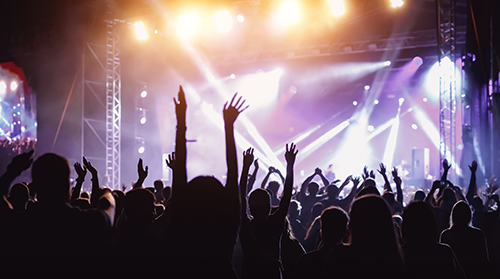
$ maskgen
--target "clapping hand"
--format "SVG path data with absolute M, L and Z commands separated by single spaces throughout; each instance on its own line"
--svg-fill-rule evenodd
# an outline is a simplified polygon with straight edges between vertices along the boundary
M 80 179 L 84 180 L 83 179 L 85 178 L 87 171 L 86 167 L 84 165 L 83 168 L 79 162 L 77 162 L 74 164 L 74 168 L 78 176 L 77 180 Z
M 98 172 L 92 164 L 88 161 L 87 160 L 84 156 L 83 158 L 83 161 L 85 168 L 89 170 L 93 177 L 97 177 L 97 174 Z

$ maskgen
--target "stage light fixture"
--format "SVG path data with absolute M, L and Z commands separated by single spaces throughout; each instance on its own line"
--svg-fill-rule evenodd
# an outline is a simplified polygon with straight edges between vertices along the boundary
M 391 0 L 392 7 L 397 8 L 395 7 L 400 7 L 404 4 L 403 0 Z
M 216 25 L 218 30 L 223 33 L 225 33 L 231 30 L 233 23 L 232 19 L 228 11 L 226 10 L 220 10 L 222 11 L 217 11 L 214 16 L 214 21 Z
M 143 99 L 144 98 L 147 96 L 147 91 L 145 90 L 143 90 L 140 95 Z
M 389 61 L 385 61 L 383 65 L 386 66 L 391 66 L 392 62 L 388 60 Z
M 143 154 L 145 152 L 145 148 L 146 147 L 142 146 L 138 148 L 138 153 Z
M 178 21 L 177 32 L 178 36 L 182 38 L 188 38 L 192 36 L 195 32 L 197 24 L 197 19 L 195 15 L 191 14 L 184 14 L 179 17 Z
M 295 1 L 286 1 L 281 5 L 280 16 L 281 21 L 286 23 L 287 24 L 291 24 L 295 23 L 299 20 L 300 16 L 299 7 L 297 2 Z
M 374 130 L 374 126 L 373 125 L 369 125 L 368 127 L 367 125 L 367 129 L 369 132 L 373 132 Z
M 245 20 L 244 16 L 240 14 L 236 16 L 236 18 L 238 22 L 243 23 Z
M 374 104 L 376 105 L 379 104 L 379 100 L 375 99 L 377 100 L 374 100 Z
M 418 128 L 419 127 L 415 124 L 412 124 L 411 126 L 413 130 L 417 130 Z
M 413 63 L 418 66 L 421 66 L 423 63 L 423 59 L 421 57 L 417 56 L 416 55 L 413 59 Z
M 370 88 L 370 86 L 369 85 L 365 85 L 364 88 L 367 92 Z
M 230 77 L 231 79 L 235 79 L 235 74 L 231 74 Z
M 139 40 L 143 40 L 147 39 L 148 36 L 143 22 L 136 22 L 135 25 L 135 32 Z
M 18 87 L 18 83 L 16 81 L 12 81 L 10 85 L 10 87 L 11 91 L 15 91 Z
M 428 100 L 428 99 L 424 97 L 423 100 L 423 102 L 427 102 Z
M 5 81 L 0 81 L 0 94 L 5 94 L 6 92 L 7 85 L 6 85 Z
M 331 9 L 333 15 L 335 16 L 339 16 L 345 13 L 345 7 L 343 1 L 344 0 L 329 0 L 330 9 Z
M 353 105 L 356 106 L 358 105 L 358 102 L 357 101 L 353 101 Z
M 143 116 L 142 118 L 141 116 L 140 122 L 141 124 L 145 124 L 147 120 L 145 116 Z

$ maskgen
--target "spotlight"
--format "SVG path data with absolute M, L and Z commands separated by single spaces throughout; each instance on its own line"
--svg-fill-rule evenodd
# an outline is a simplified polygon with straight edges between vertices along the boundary
M 385 66 L 391 66 L 392 62 L 391 64 L 391 61 L 386 61 L 382 64 Z
M 147 96 L 147 91 L 145 90 L 143 90 L 140 95 L 143 99 L 144 98 Z
M 425 96 L 423 99 L 423 102 L 427 102 L 428 100 Z
M 10 87 L 11 91 L 15 91 L 18 87 L 18 83 L 16 81 L 12 81 L 10 85 Z
M 357 101 L 353 101 L 353 105 L 356 106 L 358 105 L 358 102 Z
M 216 80 L 215 76 L 213 74 L 209 73 L 208 72 L 206 76 L 208 81 L 211 82 L 215 82 Z
M 369 125 L 368 127 L 367 125 L 367 129 L 369 132 L 373 132 L 374 130 L 374 126 L 373 125 Z
M 154 30 L 154 33 L 157 34 L 158 34 L 158 30 Z
M 421 66 L 423 63 L 423 59 L 421 57 L 417 56 L 416 55 L 413 59 L 413 63 L 418 66 Z
M 293 1 L 286 1 L 282 4 L 280 12 L 280 17 L 281 21 L 286 22 L 284 23 L 291 24 L 295 23 L 299 20 L 300 16 L 299 9 L 297 2 Z
M 140 122 L 141 124 L 145 124 L 147 120 L 146 117 L 142 116 L 144 117 L 141 117 Z
M 404 4 L 403 0 L 391 0 L 392 7 L 397 8 L 395 7 L 400 7 Z
M 230 77 L 231 79 L 235 79 L 235 74 L 231 74 Z
M 369 90 L 370 88 L 370 86 L 369 85 L 365 85 L 364 88 L 365 90 Z
M 283 73 L 283 70 L 281 68 L 277 68 L 279 69 L 274 70 L 280 77 Z
M 415 124 L 412 124 L 411 126 L 413 130 L 417 130 L 418 128 L 419 127 Z
M 143 22 L 136 22 L 135 25 L 135 32 L 139 40 L 143 40 L 147 39 L 148 36 L 145 28 Z
M 195 32 L 197 23 L 197 20 L 196 16 L 189 14 L 184 14 L 180 16 L 178 20 L 177 33 L 181 38 L 188 38 L 192 36 Z
M 0 81 L 0 94 L 5 94 L 6 92 L 7 85 L 6 85 L 5 81 Z
M 376 105 L 379 104 L 379 100 L 375 99 L 377 100 L 374 100 L 374 104 Z
M 330 8 L 334 16 L 339 16 L 345 13 L 345 9 L 344 4 L 342 0 L 329 0 L 328 3 L 329 1 Z
M 466 95 L 465 94 L 461 94 L 461 97 L 464 98 L 465 98 Z
M 404 98 L 399 98 L 399 106 L 403 106 L 402 105 L 404 101 Z
M 146 147 L 142 146 L 138 148 L 138 153 L 143 154 L 145 152 L 145 148 Z
M 244 16 L 240 14 L 236 16 L 236 18 L 238 22 L 243 23 L 245 20 Z
M 216 12 L 214 16 L 214 20 L 217 27 L 220 32 L 225 33 L 231 30 L 233 24 L 232 19 L 227 10 L 222 10 L 217 12 Z

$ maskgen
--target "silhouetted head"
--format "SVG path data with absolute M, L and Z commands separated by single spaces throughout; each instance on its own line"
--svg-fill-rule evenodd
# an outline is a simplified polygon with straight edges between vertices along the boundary
M 450 217 L 450 226 L 462 227 L 466 227 L 470 225 L 472 217 L 472 213 L 468 204 L 463 201 L 458 201 L 453 207 Z
M 317 217 L 321 215 L 322 211 L 324 210 L 324 206 L 323 203 L 319 202 L 318 202 L 314 204 L 311 210 L 311 220 L 313 220 Z
M 426 196 L 424 191 L 420 189 L 416 191 L 414 195 L 414 199 L 412 200 L 417 201 L 424 201 Z
M 71 206 L 80 208 L 82 210 L 86 210 L 90 208 L 90 203 L 89 199 L 85 198 L 79 198 L 71 202 Z
M 417 241 L 422 241 L 424 242 L 435 241 L 437 237 L 437 227 L 435 218 L 433 213 L 431 209 L 425 202 L 420 201 L 416 201 L 410 203 L 404 210 L 403 214 L 402 231 L 402 235 L 406 242 Z
M 442 199 L 443 202 L 456 202 L 456 199 L 454 191 L 451 188 L 447 187 L 446 187 L 443 192 Z
M 251 192 L 248 201 L 250 212 L 253 217 L 257 219 L 266 218 L 269 216 L 271 208 L 271 197 L 268 191 L 258 188 Z
M 272 192 L 273 195 L 276 196 L 277 196 L 278 191 L 280 187 L 280 186 L 279 182 L 275 181 L 270 181 L 272 182 L 269 182 L 267 189 Z
M 295 200 L 291 200 L 289 207 L 288 213 L 290 217 L 291 220 L 297 220 L 300 215 L 302 207 L 300 203 L 301 202 L 299 202 Z
M 364 187 L 375 187 L 376 189 L 376 183 L 374 179 L 370 177 L 366 178 L 368 179 L 365 179 L 363 183 Z
M 327 188 L 327 194 L 329 199 L 337 199 L 339 193 L 339 189 L 336 185 L 332 184 L 330 184 Z
M 149 191 L 141 188 L 137 188 L 130 191 L 125 195 L 124 202 L 124 212 L 127 216 L 127 219 L 133 222 L 151 222 L 154 220 L 155 198 L 153 194 Z
M 358 198 L 368 195 L 373 195 L 380 196 L 380 193 L 376 187 L 372 186 L 370 186 L 363 188 L 357 195 Z
M 472 199 L 471 205 L 475 212 L 480 212 L 482 211 L 484 207 L 483 202 L 479 196 L 474 196 L 473 201 Z
M 367 195 L 355 200 L 351 207 L 350 220 L 349 226 L 351 231 L 351 240 L 353 245 L 357 245 L 370 247 L 377 246 L 375 247 L 392 246 L 398 246 L 395 233 L 392 219 L 392 215 L 385 201 L 381 197 L 373 195 Z
M 163 196 L 165 201 L 168 201 L 170 199 L 171 193 L 171 187 L 169 186 L 165 187 L 163 189 Z
M 386 201 L 390 208 L 393 208 L 395 203 L 395 200 L 394 193 L 388 191 L 384 191 L 382 198 Z
M 161 192 L 163 190 L 164 186 L 163 181 L 159 179 L 154 181 L 154 186 L 155 192 Z
M 313 181 L 314 182 L 309 183 L 308 187 L 307 189 L 310 196 L 316 196 L 319 190 L 319 185 L 318 183 Z
M 8 199 L 14 208 L 14 210 L 24 210 L 26 209 L 26 205 L 29 199 L 29 190 L 27 186 L 25 184 L 21 183 L 16 183 L 11 187 Z
M 212 176 L 198 176 L 190 181 L 187 186 L 188 186 L 190 192 L 191 202 L 189 211 L 193 213 L 188 215 L 196 222 L 211 223 L 220 220 L 220 215 L 228 214 L 227 207 L 228 201 L 225 194 L 224 187 L 219 180 Z
M 38 200 L 41 204 L 47 201 L 53 203 L 67 202 L 69 197 L 70 181 L 70 169 L 68 161 L 64 157 L 51 153 L 46 153 L 38 158 L 33 164 L 31 174 Z
M 349 218 L 347 214 L 343 209 L 339 207 L 332 206 L 322 211 L 320 222 L 321 226 L 321 233 L 323 241 L 328 244 L 332 244 L 341 243 L 342 239 L 346 234 L 348 230 L 348 226 Z
M 90 199 L 90 196 L 88 192 L 86 191 L 82 192 L 81 191 L 80 197 L 83 198 Z

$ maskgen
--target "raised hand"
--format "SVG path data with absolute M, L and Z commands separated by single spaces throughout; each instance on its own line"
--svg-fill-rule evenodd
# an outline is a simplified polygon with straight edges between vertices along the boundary
M 354 185 L 354 187 L 356 187 L 360 184 L 361 180 L 361 177 L 357 176 L 354 177 L 350 176 L 353 178 L 351 179 Z
M 126 190 L 127 187 L 123 182 L 121 186 L 122 192 L 124 192 L 125 194 Z
M 167 160 L 166 158 L 166 163 L 169 168 L 173 170 L 175 169 L 176 158 L 175 153 L 176 152 L 171 152 L 173 153 L 169 154 Z
M 451 164 L 449 164 L 446 158 L 443 162 L 443 167 L 445 172 L 449 172 L 447 171 L 451 168 Z
M 383 176 L 386 176 L 386 166 L 382 163 L 379 164 L 379 168 L 378 172 Z
M 258 159 L 259 158 L 255 159 L 254 164 L 255 169 L 258 169 L 259 168 Z
M 227 124 L 233 124 L 237 118 L 239 114 L 245 110 L 249 107 L 248 105 L 242 109 L 243 106 L 245 102 L 245 100 L 241 101 L 242 97 L 240 96 L 236 102 L 237 103 L 234 102 L 236 97 L 237 97 L 237 93 L 235 93 L 228 106 L 228 102 L 225 103 L 223 111 L 223 117 L 226 125 Z
M 475 173 L 477 170 L 478 166 L 476 161 L 473 161 L 472 164 L 473 165 L 469 165 L 469 170 L 470 168 L 471 172 Z M 444 162 L 443 165 L 444 167 Z
M 352 175 L 348 175 L 350 176 L 346 177 L 345 181 L 342 183 L 341 187 L 343 187 L 349 184 L 350 180 L 351 181 L 353 177 Z
M 319 175 L 323 172 L 322 171 L 318 166 L 315 170 L 315 174 Z
M 363 180 L 365 180 L 370 177 L 369 173 L 368 172 L 368 167 L 366 166 L 364 166 L 362 176 Z
M 276 168 L 275 168 L 272 166 L 270 166 L 269 169 L 269 173 L 273 173 L 276 172 Z
M 88 161 L 87 160 L 84 156 L 83 158 L 83 161 L 85 168 L 89 170 L 93 177 L 97 177 L 97 174 L 98 172 L 92 164 Z
M 375 174 L 373 170 L 371 170 L 370 173 L 370 177 L 374 179 L 375 179 Z
M 74 164 L 74 168 L 78 176 L 77 180 L 78 179 L 84 179 L 86 175 L 87 171 L 87 170 L 84 165 L 83 168 L 79 162 L 77 162 Z
M 145 179 L 148 175 L 148 167 L 147 165 L 144 169 L 143 165 L 143 161 L 142 158 L 139 158 L 138 165 L 138 175 L 140 180 L 144 181 Z
M 294 143 L 290 143 L 290 149 L 288 144 L 286 144 L 285 160 L 286 159 L 288 165 L 294 165 L 297 153 L 298 153 L 298 150 L 296 150 L 296 146 Z
M 393 167 L 392 173 L 393 177 L 394 180 L 396 184 L 401 184 L 402 180 L 401 179 L 398 175 L 398 172 L 396 167 Z
M 7 167 L 7 170 L 15 173 L 18 175 L 23 171 L 29 168 L 33 162 L 32 156 L 35 150 L 31 150 L 31 151 L 24 153 L 18 155 L 13 158 L 11 162 Z
M 174 96 L 173 100 L 175 105 L 175 108 L 178 121 L 180 119 L 185 119 L 187 107 L 186 99 L 185 98 L 185 94 L 183 90 L 182 86 L 179 86 L 178 99 L 177 101 Z
M 254 160 L 254 153 L 253 155 L 254 149 L 252 148 L 248 148 L 247 150 L 243 152 L 243 159 L 244 167 L 250 167 Z

